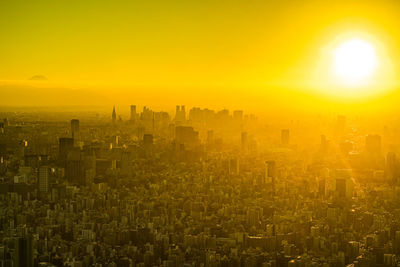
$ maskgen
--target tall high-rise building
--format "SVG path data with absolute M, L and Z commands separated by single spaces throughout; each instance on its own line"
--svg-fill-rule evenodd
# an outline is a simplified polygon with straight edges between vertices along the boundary
M 385 163 L 385 169 L 386 177 L 392 182 L 396 184 L 400 181 L 398 181 L 400 174 L 400 170 L 398 161 L 395 153 L 393 152 L 388 152 L 386 156 Z
M 185 106 L 183 105 L 181 106 L 177 105 L 176 107 L 175 122 L 178 123 L 182 123 L 186 121 L 186 115 Z
M 244 150 L 248 148 L 248 136 L 247 132 L 242 132 L 241 135 L 241 144 L 242 150 Z
M 148 109 L 145 105 L 143 108 L 143 110 L 140 117 L 141 117 L 141 120 L 147 124 L 150 124 L 148 123 L 152 122 L 153 118 L 153 112 L 149 107 Z
M 177 126 L 175 129 L 175 139 L 178 144 L 193 144 L 197 143 L 198 139 L 198 132 L 196 131 L 194 131 L 193 127 L 189 126 Z
M 34 265 L 33 256 L 33 241 L 32 237 L 28 235 L 29 236 L 23 237 L 15 237 L 13 241 L 14 241 L 13 262 L 13 266 L 16 267 L 31 267 Z
M 71 133 L 72 137 L 74 140 L 74 144 L 75 146 L 79 146 L 80 144 L 80 137 L 79 120 L 77 119 L 72 119 L 71 122 Z
M 112 121 L 114 125 L 116 123 L 116 119 L 117 117 L 115 109 L 115 104 L 113 107 L 112 117 Z
M 181 109 L 183 120 L 187 119 L 186 118 L 186 114 L 185 107 L 184 105 L 181 105 Z
M 276 175 L 276 165 L 275 161 L 271 160 L 267 160 L 269 161 L 266 161 L 265 178 L 265 181 L 268 183 L 274 183 Z
M 72 138 L 59 138 L 59 161 L 61 166 L 65 167 L 65 165 L 69 151 L 73 149 L 74 145 L 74 139 Z
M 70 151 L 69 152 L 67 158 L 66 164 L 65 175 L 69 183 L 74 184 L 85 185 L 86 182 L 85 177 L 85 171 L 83 159 L 81 151 L 78 149 L 74 149 Z
M 45 166 L 43 166 L 39 168 L 38 182 L 39 192 L 44 193 L 50 192 L 49 191 L 49 181 L 50 171 L 49 167 Z
M 79 120 L 77 119 L 72 119 L 71 122 L 71 132 L 72 138 L 77 139 L 75 138 L 79 137 Z
M 395 231 L 394 238 L 394 251 L 396 254 L 400 254 L 400 231 Z
M 353 189 L 354 185 L 352 177 L 352 173 L 350 169 L 337 169 L 333 172 L 334 176 L 335 186 L 335 190 L 338 196 L 338 197 L 342 197 L 351 198 L 353 195 Z
M 136 119 L 136 105 L 131 105 L 130 108 L 130 119 L 131 121 L 135 121 Z

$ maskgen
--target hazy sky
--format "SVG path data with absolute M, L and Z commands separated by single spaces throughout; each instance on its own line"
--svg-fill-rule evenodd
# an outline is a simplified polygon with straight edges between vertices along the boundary
M 113 87 L 125 88 L 118 91 L 132 93 L 129 88 L 153 88 L 135 91 L 136 94 L 160 94 L 172 97 L 183 92 L 189 95 L 204 94 L 235 94 L 239 97 L 252 88 L 254 94 L 270 90 L 269 86 L 300 88 L 324 82 L 328 63 L 323 60 L 327 47 L 343 34 L 358 34 L 371 36 L 384 54 L 393 61 L 399 61 L 399 52 L 394 48 L 399 47 L 400 1 L 265 1 L 205 0 L 169 1 L 163 0 L 132 1 L 105 1 L 39 0 L 35 1 L 1 0 L 0 5 L 0 81 L 17 81 L 26 80 L 35 75 L 44 75 L 59 88 L 82 85 L 105 89 Z M 393 63 L 386 73 L 393 73 L 398 69 Z M 391 83 L 396 83 L 398 78 L 388 75 Z

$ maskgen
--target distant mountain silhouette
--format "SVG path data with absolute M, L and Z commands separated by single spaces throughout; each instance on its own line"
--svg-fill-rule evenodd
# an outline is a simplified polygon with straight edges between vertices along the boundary
M 47 79 L 48 81 L 47 77 L 46 77 L 42 75 L 35 75 L 29 78 L 29 80 L 46 81 Z

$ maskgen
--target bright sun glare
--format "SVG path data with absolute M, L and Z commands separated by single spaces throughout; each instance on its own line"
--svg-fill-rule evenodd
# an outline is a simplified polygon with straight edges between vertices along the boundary
M 342 43 L 334 50 L 333 59 L 333 70 L 336 76 L 345 84 L 352 86 L 364 85 L 374 73 L 378 65 L 378 59 L 375 51 L 375 47 L 370 43 L 362 39 L 354 38 Z

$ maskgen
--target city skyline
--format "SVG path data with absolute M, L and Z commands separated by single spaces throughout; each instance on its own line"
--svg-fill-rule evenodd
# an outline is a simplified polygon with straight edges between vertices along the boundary
M 0 0 L 0 267 L 400 267 L 400 29 L 400 0 L 213 0 L 112 0 Z

